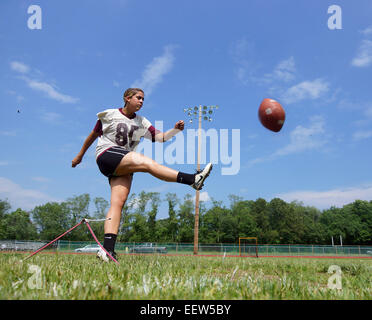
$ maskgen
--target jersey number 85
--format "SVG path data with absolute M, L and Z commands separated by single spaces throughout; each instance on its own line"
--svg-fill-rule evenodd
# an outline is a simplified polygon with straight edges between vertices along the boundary
M 134 147 L 133 146 L 137 141 L 133 139 L 133 135 L 135 131 L 140 128 L 138 126 L 132 125 L 128 131 L 128 126 L 124 123 L 120 123 L 117 125 L 115 139 L 116 143 L 120 146 L 127 146 L 130 148 Z

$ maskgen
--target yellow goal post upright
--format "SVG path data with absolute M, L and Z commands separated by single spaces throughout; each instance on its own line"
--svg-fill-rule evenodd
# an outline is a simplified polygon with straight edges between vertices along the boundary
M 258 238 L 256 237 L 239 237 L 239 256 L 251 256 L 259 258 L 258 257 Z M 247 246 L 247 242 L 249 242 L 248 244 Z M 248 241 L 243 241 L 246 240 Z

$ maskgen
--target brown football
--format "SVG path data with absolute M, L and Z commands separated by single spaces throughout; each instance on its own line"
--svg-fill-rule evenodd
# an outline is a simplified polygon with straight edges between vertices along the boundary
M 272 99 L 265 98 L 261 103 L 258 112 L 259 119 L 262 125 L 266 128 L 270 130 L 275 132 L 279 132 L 283 126 L 285 119 L 285 112 L 283 108 L 280 103 Z

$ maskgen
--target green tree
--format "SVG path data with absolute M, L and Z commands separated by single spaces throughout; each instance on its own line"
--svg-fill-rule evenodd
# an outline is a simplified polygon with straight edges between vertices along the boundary
M 95 207 L 96 209 L 94 213 L 94 217 L 97 219 L 103 219 L 106 217 L 108 209 L 110 205 L 109 201 L 101 197 L 95 197 L 94 200 Z
M 147 241 L 148 237 L 148 227 L 147 223 L 146 218 L 143 214 L 137 212 L 132 215 L 131 227 L 131 231 L 129 239 L 129 241 L 134 242 L 140 242 Z
M 356 201 L 341 208 L 333 208 L 324 211 L 321 217 L 321 221 L 327 229 L 328 233 L 327 235 L 329 240 L 332 236 L 337 238 L 341 235 L 343 240 L 343 244 L 368 244 L 371 238 L 370 227 L 372 220 L 372 211 L 370 207 L 370 203 L 367 201 L 356 200 Z
M 52 240 L 72 227 L 71 223 L 71 219 L 69 214 L 69 210 L 66 203 L 61 203 L 51 202 L 40 206 L 36 206 L 31 212 L 32 219 L 34 220 L 36 225 L 39 232 L 39 236 L 41 240 Z M 66 235 L 67 240 L 70 236 Z
M 72 197 L 67 199 L 65 203 L 66 208 L 69 212 L 70 222 L 70 227 L 77 224 L 84 218 L 90 218 L 89 212 L 90 196 L 89 194 L 84 194 Z M 87 228 L 75 228 L 69 235 L 69 240 L 80 241 L 85 241 L 90 240 L 92 236 Z
M 83 195 L 77 196 L 71 197 L 73 198 L 68 198 L 66 202 L 65 203 L 67 208 L 70 212 L 71 218 L 71 223 L 76 224 L 82 220 L 82 219 L 88 217 L 89 215 L 90 194 L 83 194 Z
M 194 219 L 195 215 L 194 214 L 195 208 L 193 198 L 190 194 L 186 194 L 183 203 L 181 203 L 179 207 L 178 214 L 179 223 L 177 241 L 180 242 L 194 242 L 194 224 L 195 220 Z
M 146 211 L 146 208 L 152 196 L 152 193 L 148 193 L 143 190 L 134 200 L 134 205 L 133 203 L 134 211 L 131 215 L 130 220 L 130 235 L 128 240 L 131 241 L 137 242 L 150 241 L 151 237 L 150 235 L 152 231 L 149 228 L 149 223 L 151 224 L 152 220 L 148 218 L 150 217 Z M 156 213 L 155 211 L 151 213 L 153 216 L 154 212 L 156 218 Z M 148 221 L 151 220 L 151 222 Z
M 7 229 L 6 219 L 5 219 L 7 214 L 8 214 L 11 207 L 8 201 L 6 200 L 0 200 L 0 239 L 7 239 L 7 234 L 6 227 Z
M 147 219 L 147 229 L 148 227 L 147 236 L 147 241 L 156 241 L 157 239 L 157 232 L 156 228 L 157 226 L 156 221 L 156 217 L 158 212 L 158 208 L 161 201 L 160 198 L 160 194 L 157 192 L 150 192 L 152 193 L 148 193 L 148 195 L 150 199 L 151 206 L 151 210 L 147 213 L 148 218 Z
M 277 198 L 272 199 L 268 205 L 268 209 L 269 213 L 271 229 L 277 231 L 279 235 L 280 243 L 298 243 L 300 240 L 302 229 L 303 231 L 301 218 L 297 217 L 295 212 L 294 207 L 288 204 L 284 200 Z M 268 239 L 274 241 L 278 239 Z
M 7 215 L 3 218 L 5 223 L 6 229 L 6 239 L 25 240 L 33 240 L 37 238 L 37 231 L 35 225 L 31 221 L 29 213 L 18 208 L 17 210 Z
M 258 243 L 271 243 L 277 239 L 277 235 L 272 232 L 270 225 L 270 220 L 268 208 L 268 204 L 265 199 L 259 198 L 254 201 L 248 201 L 248 205 L 249 205 L 251 209 L 252 215 L 255 221 L 257 229 L 257 233 L 256 237 L 258 238 Z
M 11 206 L 8 201 L 9 200 L 0 200 L 0 219 L 3 218 L 4 215 L 8 213 L 11 208 Z
M 122 242 L 126 242 L 130 241 L 131 236 L 133 232 L 132 224 L 133 216 L 134 212 L 133 211 L 136 205 L 136 194 L 132 193 L 128 198 L 126 202 L 123 207 L 121 218 L 121 222 L 119 232 L 120 241 Z
M 202 217 L 200 225 L 200 242 L 209 243 L 217 243 L 222 242 L 228 240 L 232 229 L 229 232 L 228 223 L 230 212 L 229 210 L 222 206 L 222 202 L 212 200 L 213 205 Z
M 304 206 L 300 203 L 296 202 L 292 202 L 295 212 L 296 210 L 296 215 L 300 216 L 303 221 L 303 228 L 301 231 L 301 238 L 298 242 L 305 244 L 322 244 L 325 240 L 325 232 L 324 227 L 319 221 L 321 213 L 317 208 L 308 206 Z
M 241 200 L 236 201 L 236 197 L 231 203 L 231 208 L 230 208 L 232 216 L 234 228 L 234 232 L 233 235 L 236 241 L 238 241 L 239 237 L 251 237 L 257 235 L 257 227 L 254 214 L 251 209 L 250 202 Z
M 167 220 L 166 218 L 166 224 L 165 226 L 167 230 L 165 234 L 163 233 L 165 237 L 165 240 L 168 240 L 172 242 L 177 242 L 178 228 L 179 227 L 178 222 L 179 222 L 177 218 L 176 207 L 179 203 L 179 199 L 178 199 L 176 194 L 174 193 L 167 193 L 166 196 L 166 200 L 168 204 L 168 214 L 169 216 Z
M 93 201 L 95 206 L 95 210 L 92 216 L 93 219 L 102 219 L 106 218 L 107 212 L 110 205 L 108 201 L 101 197 L 95 197 Z M 103 239 L 104 235 L 104 223 L 100 222 L 94 222 L 90 224 L 90 225 L 93 231 L 97 237 L 99 239 Z
M 372 244 L 372 201 L 367 201 L 357 200 L 343 208 L 348 208 L 353 216 L 358 217 L 358 228 L 354 236 L 354 243 L 361 244 Z
M 156 221 L 156 225 L 155 232 L 154 237 L 153 235 L 155 241 L 160 242 L 167 242 L 172 241 L 169 239 L 168 228 L 168 219 L 161 219 Z

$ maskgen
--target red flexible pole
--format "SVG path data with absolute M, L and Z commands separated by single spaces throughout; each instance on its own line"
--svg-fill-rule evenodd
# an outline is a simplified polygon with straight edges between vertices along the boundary
M 23 260 L 24 261 L 28 259 L 39 252 L 43 250 L 56 241 L 80 225 L 84 220 L 83 218 L 83 220 L 78 223 L 78 224 L 71 228 L 69 230 L 62 234 L 52 241 L 40 248 L 30 255 Z
M 87 226 L 93 237 L 97 243 L 101 248 L 115 263 L 119 264 L 119 262 L 109 254 L 106 250 L 100 243 L 96 237 L 88 222 L 84 218 L 83 220 Z

